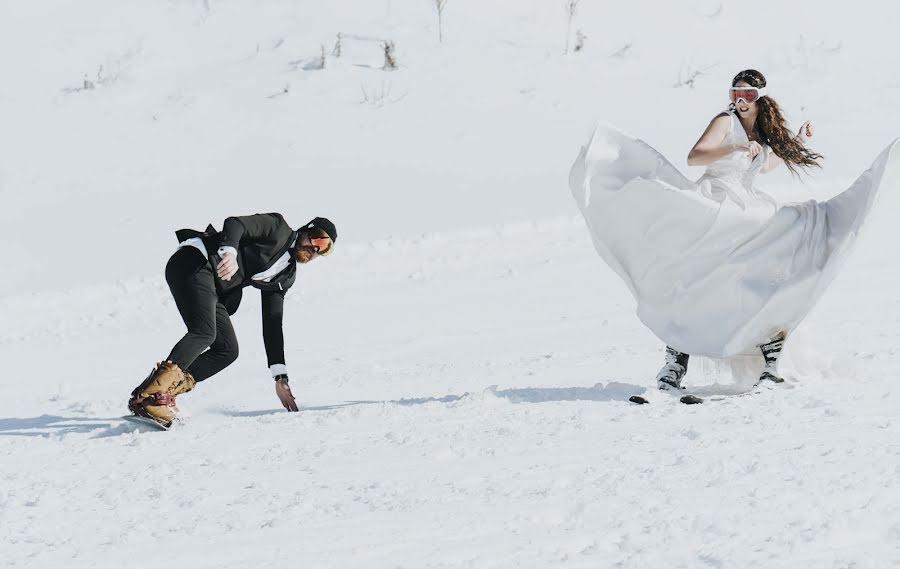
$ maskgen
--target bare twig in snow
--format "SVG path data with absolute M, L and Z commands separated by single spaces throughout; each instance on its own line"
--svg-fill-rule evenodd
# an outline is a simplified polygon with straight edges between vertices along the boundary
M 397 64 L 395 54 L 395 47 L 393 41 L 389 40 L 383 43 L 384 57 L 384 61 L 383 70 L 393 70 L 397 68 Z
M 369 93 L 364 85 L 361 85 L 361 87 L 363 98 L 361 103 L 376 107 L 382 107 L 385 103 L 385 99 L 389 96 L 391 88 L 391 83 L 382 83 L 380 89 Z
M 119 74 L 118 70 L 112 75 L 108 75 L 105 71 L 104 65 L 100 65 L 93 79 L 89 78 L 88 74 L 84 74 L 81 84 L 77 87 L 68 87 L 61 90 L 65 93 L 72 93 L 93 90 L 99 87 L 111 84 L 117 80 Z
M 442 15 L 447 2 L 447 0 L 435 0 L 435 3 L 438 17 L 439 29 L 439 41 L 441 44 L 443 40 L 442 25 Z
M 576 32 L 576 39 L 574 47 L 574 52 L 579 52 L 583 50 L 586 37 L 579 28 Z
M 568 16 L 567 30 L 566 35 L 566 45 L 564 53 L 568 54 L 571 34 L 571 30 L 572 22 L 577 11 L 578 5 L 581 0 L 566 0 L 566 8 Z
M 82 86 L 82 90 L 93 90 L 95 87 L 95 83 L 88 78 L 86 73 L 83 78 Z M 97 74 L 99 79 L 100 74 L 102 70 L 102 65 Z
M 383 107 L 387 104 L 396 103 L 405 98 L 406 94 L 392 99 L 390 97 L 392 86 L 389 81 L 383 81 L 377 89 L 371 90 L 367 90 L 365 85 L 361 85 L 361 89 L 363 97 L 360 103 L 374 107 L 379 108 Z
M 628 43 L 618 50 L 610 55 L 610 57 L 623 59 L 628 58 L 630 54 L 633 47 L 633 43 Z
M 679 87 L 686 86 L 693 90 L 695 83 L 699 77 L 706 75 L 708 71 L 718 65 L 718 62 L 701 69 L 694 68 L 692 65 L 684 66 L 684 64 L 679 72 L 679 78 L 673 87 Z
M 820 46 L 821 46 L 823 53 L 830 54 L 836 54 L 840 52 L 843 45 L 843 41 L 841 40 L 831 47 L 825 46 L 825 42 L 821 42 Z
M 267 97 L 268 99 L 272 99 L 283 96 L 288 94 L 290 89 L 290 84 L 286 84 L 281 92 L 275 93 Z
M 832 45 L 828 45 L 825 41 L 821 41 L 815 44 L 810 44 L 802 34 L 798 38 L 797 46 L 794 53 L 788 57 L 790 66 L 796 70 L 800 70 L 808 74 L 815 74 L 824 69 L 827 65 L 826 60 L 830 57 L 839 54 L 842 48 L 842 42 L 839 41 Z

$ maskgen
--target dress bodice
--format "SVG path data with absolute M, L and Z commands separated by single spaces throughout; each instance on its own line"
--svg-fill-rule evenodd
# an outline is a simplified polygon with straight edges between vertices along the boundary
M 746 152 L 740 151 L 731 153 L 708 165 L 703 177 L 725 179 L 731 182 L 737 182 L 746 187 L 752 187 L 753 179 L 767 161 L 770 150 L 767 145 L 763 145 L 763 151 L 753 160 Z M 729 144 L 743 144 L 749 142 L 749 138 L 735 113 L 730 112 L 731 128 L 725 142 Z
M 753 159 L 744 151 L 733 152 L 708 165 L 705 173 L 698 181 L 702 192 L 707 196 L 725 205 L 729 202 L 737 205 L 742 214 L 760 218 L 773 215 L 778 205 L 776 200 L 754 186 L 755 177 L 767 162 L 770 150 L 767 145 L 762 145 L 762 151 Z M 729 113 L 731 120 L 731 128 L 725 140 L 726 144 L 745 144 L 750 140 L 735 113 Z

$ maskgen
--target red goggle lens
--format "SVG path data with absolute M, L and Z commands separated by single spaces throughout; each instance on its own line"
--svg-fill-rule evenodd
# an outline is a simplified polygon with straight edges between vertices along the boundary
M 743 99 L 746 103 L 753 103 L 759 99 L 759 91 L 754 88 L 731 88 L 729 92 L 730 94 L 730 99 L 732 103 L 736 103 L 739 99 Z

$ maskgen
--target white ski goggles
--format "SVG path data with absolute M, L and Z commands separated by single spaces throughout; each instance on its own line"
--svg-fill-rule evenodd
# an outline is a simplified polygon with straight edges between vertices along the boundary
M 767 95 L 767 91 L 766 87 L 761 88 L 749 87 L 733 87 L 729 89 L 729 96 L 732 103 L 736 103 L 740 100 L 742 100 L 746 103 L 751 103 L 755 102 L 760 98 Z

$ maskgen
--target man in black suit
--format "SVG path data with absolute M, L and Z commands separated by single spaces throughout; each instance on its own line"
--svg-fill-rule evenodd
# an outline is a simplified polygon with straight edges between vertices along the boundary
M 289 387 L 285 361 L 282 322 L 285 295 L 295 281 L 297 266 L 332 253 L 337 234 L 334 224 L 327 219 L 318 217 L 294 231 L 278 212 L 226 218 L 221 233 L 210 226 L 203 232 L 187 229 L 176 232 L 180 246 L 166 265 L 166 279 L 176 304 L 188 330 L 170 353 L 132 393 L 128 405 L 132 413 L 154 420 L 167 427 L 177 418 L 176 396 L 192 389 L 196 384 L 219 372 L 238 358 L 238 345 L 230 319 L 240 304 L 243 289 L 250 285 L 261 290 L 264 344 L 277 395 L 287 411 L 297 411 L 298 407 Z

